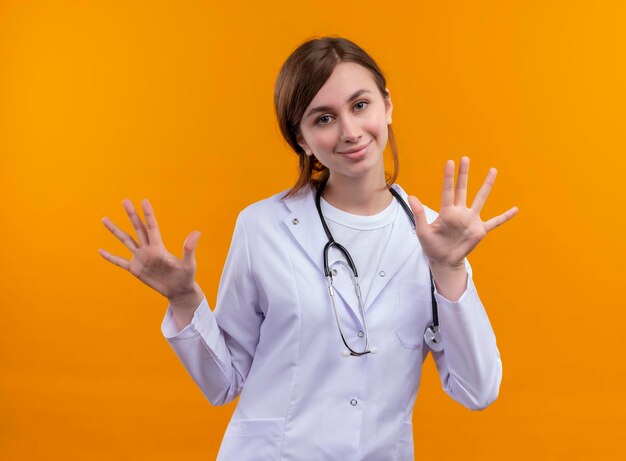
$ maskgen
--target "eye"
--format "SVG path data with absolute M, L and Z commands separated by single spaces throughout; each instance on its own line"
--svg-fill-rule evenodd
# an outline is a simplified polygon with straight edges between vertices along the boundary
M 355 103 L 355 107 L 360 104 L 363 104 L 368 105 L 369 103 L 369 102 L 365 100 L 362 100 Z M 363 108 L 364 109 L 366 106 L 363 107 Z
M 332 116 L 333 115 L 323 115 L 316 120 L 315 119 L 315 124 L 318 125 L 327 125 L 331 122 Z M 364 110 L 369 105 L 369 101 L 368 101 L 364 99 L 356 102 L 353 107 L 355 108 L 357 112 L 360 112 Z
M 321 119 L 325 119 L 331 116 L 327 115 L 323 115 L 317 119 L 316 124 L 321 125 L 325 125 L 328 123 L 319 123 L 323 120 Z

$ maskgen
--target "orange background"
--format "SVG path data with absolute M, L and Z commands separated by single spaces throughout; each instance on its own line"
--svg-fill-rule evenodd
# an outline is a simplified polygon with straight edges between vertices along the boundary
M 166 247 L 181 258 L 184 238 L 194 229 L 202 232 L 197 251 L 197 279 L 212 306 L 238 211 L 247 205 L 293 185 L 298 161 L 280 137 L 272 104 L 274 80 L 283 61 L 304 39 L 332 33 L 352 39 L 373 55 L 386 74 L 394 106 L 393 119 L 402 161 L 398 184 L 438 211 L 445 160 L 470 155 L 470 202 L 492 165 L 499 175 L 481 216 L 486 220 L 514 205 L 521 209 L 514 219 L 490 233 L 470 255 L 476 284 L 495 331 L 503 361 L 503 379 L 498 400 L 483 412 L 471 412 L 444 395 L 432 358 L 427 359 L 414 418 L 416 459 L 491 460 L 619 459 L 626 455 L 622 439 L 626 432 L 624 263 L 626 60 L 626 3 L 619 1 L 468 1 L 444 2 L 326 2 L 0 1 L 0 249 L 2 333 L 0 337 L 0 458 L 8 460 L 213 460 L 235 404 L 211 407 L 159 332 L 168 300 L 98 254 L 99 247 L 129 259 L 131 253 L 101 224 L 104 215 L 131 233 L 121 201 L 128 196 L 136 206 L 147 196 L 154 206 Z

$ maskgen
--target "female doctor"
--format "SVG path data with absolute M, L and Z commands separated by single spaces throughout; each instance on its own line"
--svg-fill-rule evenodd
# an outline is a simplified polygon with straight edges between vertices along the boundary
M 392 129 L 392 102 L 382 71 L 367 53 L 351 41 L 333 36 L 305 41 L 286 59 L 275 84 L 275 107 L 282 134 L 299 157 L 300 174 L 294 187 L 248 206 L 238 215 L 213 311 L 196 280 L 194 252 L 201 232 L 194 231 L 185 239 L 183 259 L 178 259 L 164 248 L 154 211 L 146 198 L 142 202 L 145 225 L 128 198 L 123 204 L 137 235 L 137 241 L 105 217 L 102 222 L 133 253 L 130 261 L 101 250 L 103 258 L 126 270 L 169 299 L 161 332 L 211 404 L 222 405 L 240 397 L 220 448 L 218 460 L 403 460 L 413 460 L 412 414 L 424 360 L 431 351 L 446 394 L 472 411 L 485 408 L 497 398 L 502 375 L 502 364 L 493 331 L 474 284 L 467 256 L 490 231 L 515 216 L 517 207 L 484 222 L 479 216 L 496 178 L 493 167 L 469 208 L 466 204 L 469 158 L 461 157 L 455 187 L 453 160 L 445 163 L 441 206 L 438 214 L 395 184 L 398 160 Z M 396 169 L 391 177 L 385 175 L 383 154 L 389 139 Z

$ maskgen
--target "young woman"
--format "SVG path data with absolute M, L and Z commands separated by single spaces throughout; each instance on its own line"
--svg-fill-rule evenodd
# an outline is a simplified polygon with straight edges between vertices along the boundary
M 495 180 L 496 170 L 492 168 L 469 209 L 466 204 L 469 158 L 461 158 L 455 189 L 453 160 L 445 164 L 441 207 L 438 214 L 394 183 L 397 173 L 397 155 L 392 128 L 392 101 L 381 70 L 367 53 L 347 39 L 329 37 L 310 40 L 295 50 L 281 68 L 275 87 L 275 106 L 282 133 L 299 158 L 300 175 L 294 187 L 253 204 L 239 213 L 213 312 L 195 279 L 195 250 L 200 233 L 193 231 L 185 241 L 182 261 L 164 249 L 153 209 L 147 199 L 142 202 L 145 226 L 129 200 L 123 203 L 138 236 L 137 242 L 105 217 L 102 222 L 133 254 L 130 261 L 100 250 L 105 259 L 127 270 L 170 300 L 161 331 L 208 400 L 218 406 L 240 397 L 223 440 L 218 460 L 413 460 L 412 412 L 420 381 L 422 364 L 431 351 L 446 394 L 471 410 L 482 410 L 497 398 L 503 370 L 495 336 L 472 279 L 472 269 L 466 257 L 488 232 L 515 216 L 517 207 L 483 223 L 479 215 Z M 390 178 L 384 174 L 383 151 L 390 140 L 396 170 Z

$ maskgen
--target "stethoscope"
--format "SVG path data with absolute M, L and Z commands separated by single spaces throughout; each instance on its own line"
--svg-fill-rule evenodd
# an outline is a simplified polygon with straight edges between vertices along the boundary
M 327 181 L 325 180 L 318 186 L 315 201 L 321 222 L 328 239 L 323 251 L 324 269 L 330 297 L 339 331 L 343 342 L 348 350 L 344 352 L 343 356 L 361 356 L 370 353 L 377 353 L 376 347 L 370 348 L 368 331 L 357 270 L 355 265 L 347 249 L 334 240 L 321 211 L 320 198 Z M 365 339 L 364 351 L 356 351 L 350 347 L 345 337 L 335 303 L 335 297 L 333 287 L 333 276 L 328 264 L 328 256 L 330 247 L 334 247 L 343 254 L 347 262 L 337 261 L 337 263 L 344 265 L 350 270 L 358 302 L 359 313 L 364 327 Z M 442 351 L 443 347 L 438 319 L 437 303 L 435 297 L 432 273 L 429 268 L 431 291 L 431 299 L 433 323 L 427 327 L 424 333 L 424 339 L 431 349 L 435 351 Z M 408 205 L 393 188 L 389 187 L 389 191 L 398 201 L 409 218 L 415 229 L 415 219 Z

